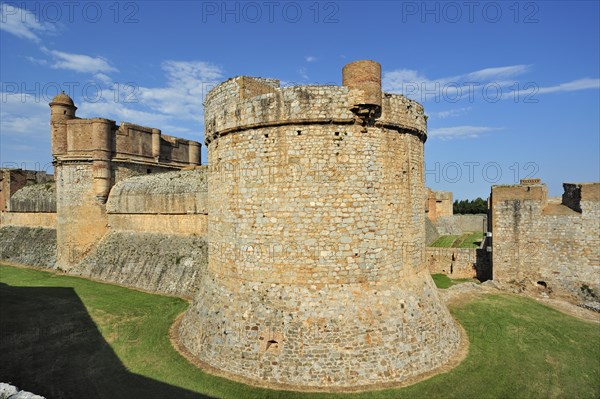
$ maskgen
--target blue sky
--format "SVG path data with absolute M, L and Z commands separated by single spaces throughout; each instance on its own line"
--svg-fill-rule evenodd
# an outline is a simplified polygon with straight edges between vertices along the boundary
M 49 101 L 61 88 L 74 98 L 80 117 L 102 117 L 160 128 L 163 133 L 203 141 L 203 96 L 214 84 L 237 75 L 274 77 L 286 84 L 340 84 L 342 65 L 357 59 L 372 59 L 382 63 L 384 91 L 402 93 L 424 104 L 428 116 L 429 137 L 426 143 L 426 184 L 433 188 L 453 191 L 456 199 L 487 197 L 491 184 L 512 184 L 525 177 L 539 177 L 548 184 L 551 195 L 561 195 L 563 181 L 600 181 L 600 10 L 598 1 L 476 2 L 351 1 L 295 2 L 273 1 L 239 2 L 204 1 L 80 2 L 8 2 L 2 2 L 0 25 L 0 67 L 1 79 L 0 163 L 4 167 L 42 168 L 51 162 L 49 135 Z

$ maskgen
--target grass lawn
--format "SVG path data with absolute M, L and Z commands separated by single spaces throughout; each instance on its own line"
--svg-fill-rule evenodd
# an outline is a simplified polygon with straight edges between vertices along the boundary
M 20 387 L 53 398 L 69 397 L 162 398 L 203 398 L 210 397 L 244 399 L 261 398 L 366 398 L 599 398 L 600 391 L 600 327 L 560 313 L 529 299 L 510 295 L 491 295 L 482 297 L 451 308 L 452 313 L 467 330 L 471 344 L 467 358 L 454 370 L 406 388 L 351 394 L 298 393 L 258 389 L 203 373 L 191 365 L 171 347 L 167 334 L 173 319 L 188 306 L 184 300 L 149 294 L 78 278 L 0 265 L 1 338 L 0 343 L 0 380 L 12 381 Z
M 474 248 L 479 248 L 480 244 L 483 239 L 483 233 L 479 232 L 471 232 L 460 235 L 449 235 L 441 236 L 435 241 L 430 245 L 431 247 Z
M 448 275 L 442 274 L 431 274 L 432 277 L 437 287 L 438 288 L 445 289 L 450 287 L 454 285 L 466 282 L 474 282 L 478 283 L 478 281 L 474 279 L 470 278 L 466 278 L 452 279 L 447 276 Z

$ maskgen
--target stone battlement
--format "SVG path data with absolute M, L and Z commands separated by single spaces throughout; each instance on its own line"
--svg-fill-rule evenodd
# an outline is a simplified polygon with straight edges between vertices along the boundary
M 360 90 L 344 86 L 302 86 L 280 87 L 278 80 L 241 76 L 229 80 L 217 86 L 208 93 L 205 103 L 205 141 L 207 145 L 218 137 L 243 130 L 288 125 L 331 124 L 353 124 L 361 117 L 352 110 L 362 94 Z M 384 93 L 380 101 L 381 109 L 375 123 L 378 126 L 395 130 L 413 132 L 425 139 L 426 133 L 426 122 L 423 108 L 420 104 L 401 95 Z
M 101 118 L 95 118 L 85 119 L 78 118 L 65 121 L 67 128 L 66 147 L 60 157 L 62 162 L 97 158 L 97 151 L 105 152 L 106 157 L 114 161 L 165 166 L 170 167 L 181 167 L 200 164 L 200 143 L 163 134 L 157 129 L 126 122 L 122 122 L 118 125 L 112 120 Z

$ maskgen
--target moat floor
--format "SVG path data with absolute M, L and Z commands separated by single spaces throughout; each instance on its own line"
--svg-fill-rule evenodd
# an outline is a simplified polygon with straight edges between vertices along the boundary
M 600 325 L 572 317 L 528 298 L 500 293 L 485 293 L 450 302 L 451 312 L 467 331 L 470 341 L 469 354 L 460 365 L 448 372 L 404 388 L 348 394 L 304 393 L 259 389 L 206 374 L 191 365 L 175 351 L 168 338 L 169 328 L 178 315 L 187 308 L 188 303 L 182 299 L 149 294 L 112 285 L 30 269 L 0 266 L 0 380 L 51 398 L 213 398 L 530 398 L 598 398 L 600 392 Z

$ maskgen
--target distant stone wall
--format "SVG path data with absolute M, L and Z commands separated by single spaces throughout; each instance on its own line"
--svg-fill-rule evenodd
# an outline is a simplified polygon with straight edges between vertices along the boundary
M 207 193 L 206 166 L 191 170 L 186 170 L 132 177 L 116 184 L 112 189 L 105 208 L 109 214 L 208 214 L 206 202 Z
M 36 228 L 17 226 L 4 226 L 0 228 L 0 260 L 4 260 L 22 264 L 50 268 L 54 268 L 56 263 L 56 229 Z
M 432 221 L 427 217 L 425 217 L 425 231 L 426 245 L 429 245 L 433 243 L 440 235 L 436 227 Z
M 15 192 L 10 199 L 10 212 L 23 212 L 56 213 L 56 186 L 54 182 L 50 182 L 46 183 L 28 185 Z
M 427 215 L 430 220 L 434 222 L 440 217 L 449 216 L 453 215 L 453 197 L 452 192 L 436 190 L 433 190 L 427 187 L 426 211 Z
M 487 214 L 456 214 L 451 216 L 454 220 L 457 226 L 464 232 L 487 232 Z
M 10 201 L 11 197 L 19 190 L 24 187 L 32 184 L 52 182 L 53 180 L 53 176 L 41 171 L 2 168 L 0 171 L 0 211 L 9 211 L 11 206 Z
M 535 286 L 537 281 L 544 281 L 552 290 L 579 296 L 583 285 L 590 287 L 596 294 L 600 293 L 600 183 L 565 184 L 565 194 L 562 205 L 548 201 L 546 185 L 540 184 L 505 186 L 492 186 L 493 279 L 501 281 L 520 283 L 526 286 Z
M 455 214 L 457 215 L 441 216 L 433 223 L 438 235 L 459 235 L 468 232 L 487 232 L 487 215 L 483 214 L 476 214 L 472 215 L 468 214 Z
M 477 249 L 465 248 L 426 247 L 426 254 L 429 271 L 433 274 L 445 274 L 453 278 L 472 278 L 477 276 Z
M 440 236 L 449 235 L 459 235 L 463 233 L 462 229 L 459 225 L 457 220 L 452 216 L 447 216 L 445 217 L 439 217 L 434 224 L 436 228 L 438 233 Z
M 189 297 L 197 292 L 200 279 L 206 270 L 208 251 L 207 244 L 204 237 L 125 232 L 117 232 L 111 231 L 85 259 L 72 270 L 71 274 L 80 275 L 153 292 Z

